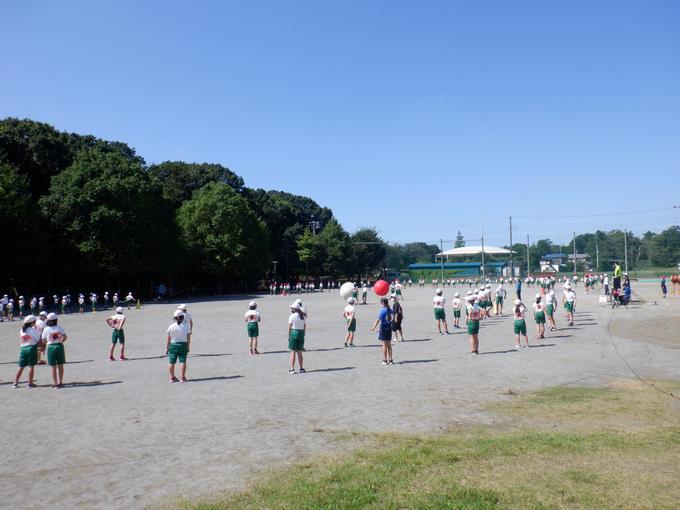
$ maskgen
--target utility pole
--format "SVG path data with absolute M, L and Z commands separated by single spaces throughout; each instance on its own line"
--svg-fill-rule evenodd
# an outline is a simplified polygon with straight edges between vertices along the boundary
M 485 281 L 485 263 L 484 242 L 484 229 L 483 214 L 482 217 L 482 235 L 481 239 L 482 247 L 482 259 L 481 263 L 482 275 L 482 281 Z
M 509 220 L 510 242 L 510 263 L 511 277 L 514 277 L 514 272 L 513 253 L 513 249 L 512 228 L 512 216 L 509 216 Z
M 573 273 L 575 277 L 577 272 L 576 259 L 576 249 L 575 236 L 575 232 L 573 232 L 573 248 L 574 264 Z
M 529 235 L 527 234 L 527 277 L 529 276 L 530 272 L 530 262 L 529 239 Z
M 595 241 L 596 247 L 596 271 L 600 272 L 599 271 L 599 254 L 598 241 L 596 237 Z
M 441 274 L 441 279 L 442 283 L 444 281 L 444 277 L 443 254 L 443 239 L 440 238 L 440 250 L 441 256 L 440 254 Z
M 320 226 L 320 222 L 314 220 L 314 216 L 312 214 L 311 216 L 311 220 L 308 224 L 312 230 L 313 231 L 313 235 L 316 235 L 316 231 Z
M 624 263 L 625 271 L 627 274 L 628 270 L 628 262 L 627 241 L 627 232 L 625 228 L 624 229 Z

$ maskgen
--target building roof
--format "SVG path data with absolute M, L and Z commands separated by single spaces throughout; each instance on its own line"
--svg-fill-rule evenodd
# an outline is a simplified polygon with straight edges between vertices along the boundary
M 446 250 L 437 254 L 438 257 L 445 256 L 461 256 L 480 255 L 482 252 L 482 245 L 478 246 L 467 246 Z M 497 247 L 484 245 L 483 250 L 484 254 L 491 255 L 508 255 L 512 252 L 508 249 Z
M 567 255 L 562 253 L 548 253 L 550 254 L 546 254 L 541 257 L 544 260 L 550 260 L 567 257 Z

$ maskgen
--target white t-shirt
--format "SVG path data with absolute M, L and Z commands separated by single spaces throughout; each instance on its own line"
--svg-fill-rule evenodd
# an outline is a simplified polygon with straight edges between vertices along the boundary
M 126 318 L 124 314 L 120 314 L 116 313 L 110 317 L 112 324 L 113 329 L 119 330 L 123 329 L 123 324 Z
M 42 331 L 44 330 L 46 322 L 38 318 L 36 321 L 36 324 L 35 328 L 38 332 L 40 335 L 41 338 L 42 336 Z
M 305 328 L 305 319 L 301 319 L 298 313 L 296 312 L 295 312 L 290 315 L 288 320 L 288 324 L 292 325 L 292 329 L 299 330 L 304 330 Z
M 40 335 L 38 331 L 34 327 L 30 327 L 24 331 L 20 328 L 20 343 L 21 347 L 28 346 L 37 345 L 40 340 Z
M 461 300 L 458 298 L 454 298 L 452 301 L 452 306 L 454 310 L 460 310 L 462 307 L 462 300 Z
M 63 337 L 65 336 L 65 332 L 63 328 L 58 325 L 53 326 L 46 326 L 42 333 L 42 340 L 46 341 L 48 344 L 63 343 Z
M 354 318 L 355 312 L 355 307 L 352 305 L 347 305 L 344 309 L 344 311 L 343 316 L 348 320 L 352 320 L 350 319 Z
M 519 305 L 519 311 L 516 311 L 516 306 L 513 310 L 515 310 L 514 313 L 514 319 L 517 320 L 521 320 L 525 318 L 525 314 L 526 310 L 525 306 L 523 304 Z
M 186 343 L 188 339 L 188 335 L 190 334 L 188 326 L 183 322 L 179 324 L 175 322 L 168 327 L 167 333 L 170 337 L 172 343 Z
M 564 295 L 567 302 L 574 302 L 575 300 L 575 294 L 572 290 L 568 290 L 567 292 L 566 290 Z
M 191 333 L 193 329 L 192 322 L 192 317 L 190 313 L 186 311 L 181 311 L 184 315 L 184 319 L 183 324 L 185 324 L 189 330 L 190 334 Z
M 533 306 L 534 312 L 543 312 L 545 309 L 545 305 L 541 302 L 536 302 L 538 303 L 534 303 Z
M 604 279 L 604 285 L 609 285 L 609 280 L 608 276 L 605 276 Z
M 434 308 L 445 308 L 446 299 L 442 296 L 436 296 L 433 298 L 433 302 Z
M 259 311 L 255 310 L 248 310 L 245 314 L 245 318 L 246 322 L 258 322 L 262 319 L 261 318 Z

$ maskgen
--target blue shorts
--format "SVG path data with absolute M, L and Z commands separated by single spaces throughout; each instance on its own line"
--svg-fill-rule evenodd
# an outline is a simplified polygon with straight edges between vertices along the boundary
M 391 327 L 385 328 L 381 327 L 378 334 L 378 339 L 381 341 L 391 341 L 392 337 L 392 332 Z

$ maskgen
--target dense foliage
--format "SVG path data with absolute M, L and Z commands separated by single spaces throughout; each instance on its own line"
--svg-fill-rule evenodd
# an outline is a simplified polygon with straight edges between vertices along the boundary
M 422 242 L 389 245 L 380 238 L 375 228 L 363 227 L 350 234 L 333 218 L 333 213 L 310 198 L 280 191 L 248 188 L 240 176 L 220 164 L 168 161 L 150 166 L 127 144 L 59 131 L 44 123 L 8 118 L 0 121 L 0 226 L 4 240 L 0 256 L 0 287 L 28 294 L 105 289 L 127 291 L 129 287 L 149 296 L 154 286 L 163 283 L 176 291 L 191 289 L 227 291 L 254 288 L 262 279 L 293 280 L 304 277 L 351 278 L 373 278 L 386 268 L 403 269 L 413 262 L 432 262 L 440 247 Z M 648 232 L 640 238 L 627 234 L 629 265 L 632 269 L 646 265 L 667 266 L 680 262 L 680 229 L 674 226 L 658 234 Z M 623 260 L 623 231 L 599 232 L 576 236 L 577 251 L 599 256 L 601 270 L 610 267 L 613 260 Z M 572 246 L 557 246 L 549 240 L 540 240 L 530 246 L 530 266 L 536 270 L 541 255 L 556 251 L 572 252 Z M 526 245 L 515 244 L 516 262 L 526 267 Z M 459 230 L 455 246 L 466 244 Z

